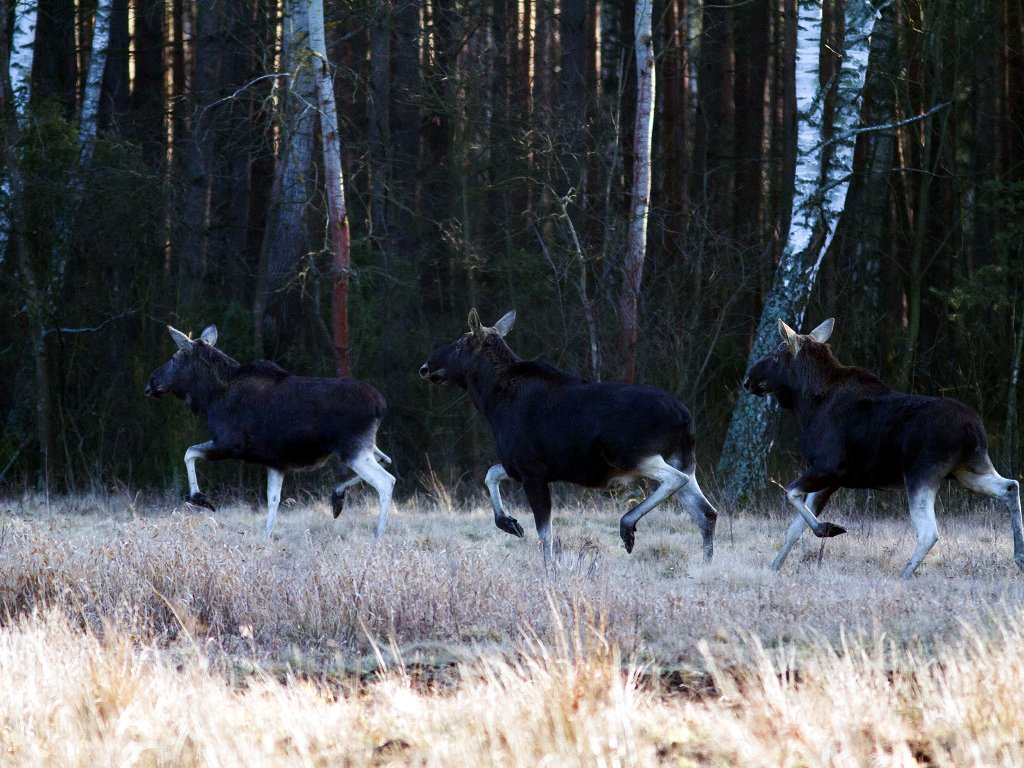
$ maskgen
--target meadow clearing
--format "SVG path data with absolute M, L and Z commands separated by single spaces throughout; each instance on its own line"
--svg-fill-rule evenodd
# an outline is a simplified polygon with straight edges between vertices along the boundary
M 859 502 L 838 496 L 828 519 L 841 521 L 850 532 L 824 544 L 805 536 L 778 575 L 768 568 L 791 516 L 779 495 L 769 503 L 722 511 L 713 564 L 702 562 L 697 528 L 672 504 L 656 509 L 639 525 L 635 553 L 627 556 L 617 535 L 619 502 L 606 495 L 556 494 L 556 565 L 545 570 L 528 510 L 514 493 L 511 510 L 528 530 L 524 541 L 498 531 L 484 502 L 454 507 L 444 496 L 403 502 L 393 511 L 384 541 L 373 545 L 374 496 L 354 493 L 340 519 L 332 519 L 327 502 L 305 497 L 283 504 L 272 543 L 263 539 L 263 508 L 229 500 L 213 515 L 169 499 L 144 501 L 125 493 L 60 499 L 8 498 L 0 504 L 0 764 L 17 766 L 304 765 L 538 766 L 719 765 L 1024 765 L 1024 578 L 1013 563 L 1008 519 L 1001 507 L 952 492 L 941 499 L 939 542 L 912 581 L 895 579 L 913 546 L 913 532 L 898 494 Z

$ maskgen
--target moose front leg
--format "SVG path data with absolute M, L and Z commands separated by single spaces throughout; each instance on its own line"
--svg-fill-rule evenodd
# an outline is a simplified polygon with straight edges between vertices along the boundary
M 488 489 L 491 498 L 495 523 L 498 528 L 506 532 L 521 538 L 524 538 L 524 530 L 517 520 L 504 512 L 500 492 L 499 481 L 510 478 L 502 464 L 496 464 L 489 469 L 485 478 L 485 484 Z
M 210 455 L 216 448 L 214 441 L 207 442 L 189 447 L 185 453 L 184 458 L 189 484 L 190 494 L 187 500 L 191 503 L 215 511 L 214 507 L 205 495 L 199 489 L 195 467 L 195 462 L 197 458 L 209 459 Z
M 808 470 L 787 487 L 787 498 L 804 520 L 816 537 L 823 538 L 837 536 L 846 532 L 846 528 L 832 523 L 820 521 L 806 504 L 806 497 L 811 494 L 837 485 L 829 475 L 814 472 Z

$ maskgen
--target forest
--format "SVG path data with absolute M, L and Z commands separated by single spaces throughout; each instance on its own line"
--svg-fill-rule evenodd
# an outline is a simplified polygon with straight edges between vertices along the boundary
M 868 367 L 902 390 L 959 398 L 983 414 L 996 464 L 1004 475 L 1019 472 L 1024 447 L 1018 436 L 1024 322 L 1024 4 L 1017 0 L 348 0 L 4 0 L 0 4 L 0 487 L 7 491 L 184 490 L 183 451 L 207 437 L 183 403 L 145 399 L 147 376 L 174 352 L 167 324 L 197 336 L 210 323 L 219 327 L 219 346 L 239 361 L 265 357 L 306 376 L 347 372 L 378 387 L 390 406 L 377 443 L 393 457 L 399 495 L 429 488 L 476 494 L 494 453 L 492 437 L 462 391 L 433 387 L 416 375 L 431 349 L 463 332 L 471 307 L 489 324 L 514 307 L 513 349 L 590 378 L 651 383 L 682 397 L 697 419 L 699 474 L 719 497 L 758 489 L 797 459 L 793 427 L 740 390 L 751 357 L 777 343 L 777 318 L 803 331 L 835 316 L 833 347 L 841 361 Z M 251 468 L 203 465 L 214 484 L 260 489 Z M 315 487 L 316 473 L 294 482 Z

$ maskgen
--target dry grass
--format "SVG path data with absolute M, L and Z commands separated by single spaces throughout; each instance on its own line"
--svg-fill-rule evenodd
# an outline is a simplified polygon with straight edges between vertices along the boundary
M 5 616 L 0 652 L 0 763 L 22 765 L 342 764 L 347 765 L 801 765 L 1024 764 L 1024 726 L 1019 699 L 1024 683 L 1024 579 L 1012 563 L 1008 521 L 1001 511 L 973 503 L 971 514 L 940 519 L 941 540 L 911 583 L 894 580 L 913 545 L 908 519 L 835 513 L 851 533 L 828 542 L 820 566 L 818 541 L 801 541 L 781 575 L 767 569 L 790 516 L 745 512 L 720 522 L 715 563 L 701 563 L 698 532 L 675 509 L 658 509 L 642 522 L 632 557 L 620 548 L 614 504 L 606 499 L 562 503 L 555 524 L 561 547 L 556 567 L 545 572 L 532 530 L 523 542 L 494 529 L 489 510 L 406 504 L 393 514 L 384 543 L 373 545 L 371 502 L 359 499 L 335 522 L 324 503 L 285 506 L 273 542 L 262 540 L 262 513 L 239 505 L 211 515 L 113 497 L 63 499 L 48 506 L 37 499 L 8 500 L 0 508 L 0 605 Z

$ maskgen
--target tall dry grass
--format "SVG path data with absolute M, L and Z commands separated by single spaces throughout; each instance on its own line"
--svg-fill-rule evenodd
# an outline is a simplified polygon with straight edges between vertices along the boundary
M 404 506 L 393 515 L 386 540 L 374 546 L 370 505 L 357 503 L 336 522 L 321 503 L 284 508 L 273 543 L 261 539 L 262 513 L 239 505 L 211 515 L 99 497 L 58 501 L 47 508 L 34 499 L 9 500 L 0 509 L 0 735 L 0 762 L 21 765 L 315 765 L 340 762 L 347 765 L 799 765 L 1024 764 L 1024 725 L 1018 696 L 1024 682 L 1023 580 L 1012 564 L 1006 515 L 987 506 L 942 522 L 942 538 L 914 581 L 894 580 L 914 540 L 905 518 L 841 515 L 851 534 L 828 542 L 819 566 L 819 543 L 808 539 L 795 550 L 781 575 L 766 570 L 789 516 L 742 514 L 721 522 L 715 563 L 701 562 L 698 534 L 679 512 L 659 509 L 643 521 L 632 557 L 620 550 L 614 505 L 571 503 L 555 518 L 561 545 L 556 567 L 545 571 L 534 536 L 522 542 L 495 530 L 488 511 Z

